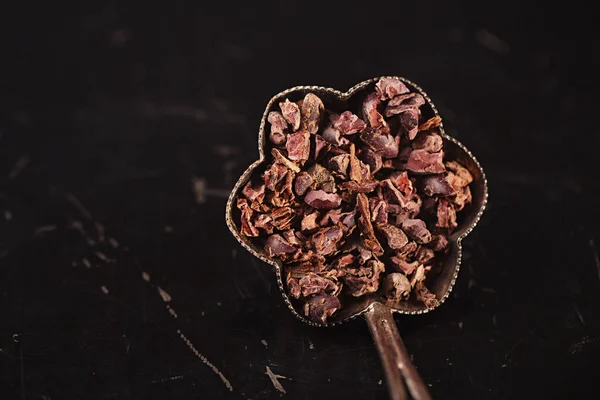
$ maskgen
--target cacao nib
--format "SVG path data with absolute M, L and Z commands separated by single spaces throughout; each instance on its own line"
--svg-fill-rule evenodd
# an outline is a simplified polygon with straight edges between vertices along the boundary
M 278 255 L 287 253 L 288 254 L 296 252 L 296 248 L 290 245 L 281 235 L 277 234 L 273 234 L 268 237 L 265 243 L 265 250 L 267 254 L 271 257 L 275 255 Z
M 334 193 L 328 193 L 322 190 L 314 190 L 305 195 L 304 201 L 312 207 L 319 209 L 332 209 L 340 206 L 341 202 L 341 198 L 338 194 Z
M 389 101 L 385 110 L 385 116 L 390 117 L 401 113 L 411 109 L 417 109 L 425 103 L 423 96 L 417 93 L 407 93 L 405 94 L 397 95 Z
M 456 193 L 455 189 L 451 185 L 443 174 L 433 174 L 431 175 L 427 175 L 420 179 L 420 184 L 421 186 L 420 191 L 427 196 L 431 197 L 435 195 L 448 196 L 454 196 Z
M 367 148 L 362 150 L 358 156 L 360 160 L 367 164 L 370 168 L 371 173 L 375 173 L 381 169 L 383 165 L 382 156 L 371 149 Z
M 401 300 L 406 300 L 409 296 L 411 291 L 411 287 L 410 282 L 406 276 L 402 273 L 396 272 L 392 272 L 383 278 L 382 289 L 383 293 L 387 300 L 391 302 L 397 302 Z
M 447 238 L 443 235 L 435 235 L 429 244 L 430 248 L 435 252 L 438 252 L 443 251 L 447 248 L 448 244 L 448 242 Z
M 399 149 L 399 144 L 395 137 L 389 134 L 384 133 L 376 129 L 367 129 L 360 135 L 360 139 L 364 142 L 375 152 L 386 158 L 393 158 L 397 157 Z
M 366 294 L 376 292 L 379 286 L 380 275 L 385 271 L 384 264 L 377 260 L 373 259 L 368 261 L 367 261 L 364 267 L 354 268 L 348 268 L 345 275 L 342 278 L 346 286 L 346 290 L 349 295 L 356 297 L 362 296 Z
M 338 287 L 332 280 L 324 278 L 312 272 L 309 272 L 300 279 L 298 283 L 301 288 L 301 292 L 303 296 L 307 297 L 313 294 L 322 293 L 326 293 L 331 294 L 337 291 Z
M 281 113 L 275 111 L 271 111 L 268 116 L 268 121 L 271 125 L 271 128 L 269 138 L 272 143 L 276 145 L 281 145 L 285 143 L 286 139 L 287 122 Z
M 259 203 L 263 201 L 265 196 L 265 184 L 260 182 L 260 184 L 249 181 L 245 186 L 243 190 L 242 189 L 242 194 L 251 202 L 257 201 Z
M 301 114 L 301 121 L 300 126 L 307 131 L 312 134 L 316 134 L 318 130 L 321 118 L 321 114 L 324 110 L 324 106 L 321 100 L 315 95 L 311 93 L 307 93 L 304 98 L 302 104 L 300 108 Z
M 351 193 L 369 193 L 375 190 L 379 183 L 375 181 L 365 181 L 360 183 L 353 181 L 347 181 L 349 182 L 344 182 L 340 184 L 341 189 L 347 190 Z
M 443 152 L 431 153 L 422 149 L 411 151 L 406 165 L 406 169 L 413 172 L 421 174 L 432 174 L 445 172 L 445 167 L 442 161 L 443 159 Z
M 380 100 L 385 100 L 390 99 L 398 95 L 407 93 L 410 91 L 403 82 L 396 78 L 381 78 L 376 85 L 376 90 Z
M 289 101 L 287 98 L 284 102 L 280 102 L 279 104 L 282 114 L 285 119 L 292 127 L 292 131 L 296 131 L 300 128 L 301 117 L 300 110 L 297 104 Z
M 288 159 L 295 161 L 303 161 L 308 160 L 310 153 L 310 134 L 306 131 L 301 130 L 295 133 L 289 135 L 286 143 L 286 147 L 288 154 Z
M 432 238 L 431 234 L 427 228 L 425 222 L 419 219 L 407 219 L 402 222 L 402 228 L 406 233 L 408 235 L 419 244 L 425 244 L 430 242 Z
M 378 231 L 383 234 L 387 241 L 388 246 L 392 249 L 400 249 L 408 243 L 408 239 L 406 235 L 403 230 L 395 226 L 388 224 L 378 224 L 377 227 Z
M 426 131 L 437 127 L 440 126 L 441 122 L 441 118 L 438 116 L 436 116 L 431 118 L 419 126 L 418 129 L 420 131 Z
M 297 195 L 301 196 L 305 194 L 308 188 L 312 185 L 313 181 L 312 177 L 306 172 L 302 171 L 296 175 L 294 186 L 294 190 Z
M 455 160 L 445 158 L 444 143 L 440 131 L 441 119 L 436 116 L 424 121 L 421 114 L 432 115 L 432 109 L 423 107 L 425 99 L 397 78 L 381 78 L 362 99 L 359 109 L 329 109 L 316 94 L 307 92 L 302 100 L 295 102 L 285 99 L 267 113 L 269 137 L 266 162 L 260 177 L 256 177 L 241 188 L 237 201 L 239 232 L 256 248 L 263 248 L 264 256 L 281 261 L 286 289 L 293 301 L 303 304 L 305 315 L 313 321 L 323 323 L 341 308 L 340 298 L 350 303 L 355 298 L 373 293 L 394 305 L 411 298 L 431 308 L 438 304 L 436 297 L 428 290 L 449 252 L 449 236 L 457 227 L 457 213 L 473 200 L 469 185 L 474 179 L 469 170 Z
M 413 149 L 422 149 L 427 151 L 431 153 L 436 153 L 441 151 L 443 147 L 443 141 L 441 136 L 437 134 L 428 132 L 421 132 L 416 137 L 412 144 Z
M 398 255 L 395 255 L 389 258 L 394 270 L 401 272 L 407 275 L 412 274 L 418 266 L 420 264 L 417 261 L 411 262 L 406 261 L 405 259 Z
M 400 123 L 403 130 L 406 134 L 406 137 L 410 140 L 414 139 L 418 133 L 418 123 L 420 114 L 418 109 L 410 109 L 405 111 L 400 114 Z
M 367 96 L 363 103 L 362 111 L 364 119 L 368 122 L 369 126 L 376 128 L 380 128 L 384 131 L 388 130 L 388 126 L 382 114 L 378 110 L 378 106 L 380 105 L 380 101 L 377 94 L 375 93 Z
M 457 227 L 456 216 L 456 212 L 452 203 L 445 199 L 440 199 L 438 203 L 437 214 L 437 220 L 436 227 L 446 229 L 450 234 Z
M 315 322 L 326 323 L 327 318 L 331 316 L 336 311 L 342 307 L 337 297 L 326 294 L 318 294 L 308 299 L 304 306 L 304 311 L 305 315 Z
M 346 135 L 351 135 L 363 130 L 366 128 L 366 123 L 357 116 L 348 111 L 346 111 L 339 115 L 332 114 L 330 118 L 333 128 L 340 132 L 341 134 Z

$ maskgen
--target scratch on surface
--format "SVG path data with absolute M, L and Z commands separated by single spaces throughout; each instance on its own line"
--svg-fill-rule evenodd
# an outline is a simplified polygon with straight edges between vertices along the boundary
M 571 345 L 569 349 L 569 350 L 572 356 L 573 355 L 580 353 L 583 349 L 585 345 L 595 342 L 597 338 L 591 338 L 587 336 L 583 336 L 580 340 Z
M 266 370 L 265 374 L 269 377 L 275 389 L 279 391 L 284 394 L 286 394 L 286 391 L 282 385 L 279 381 L 279 379 L 290 379 L 290 378 L 280 375 L 274 374 L 271 370 L 269 366 L 266 366 Z
M 581 323 L 585 328 L 586 325 L 583 316 L 580 311 L 576 304 L 574 303 L 572 303 L 574 309 Z
M 182 375 L 178 375 L 180 376 L 174 376 L 162 379 L 152 381 L 152 383 L 157 383 L 170 381 L 184 379 L 184 376 Z
M 105 294 L 108 295 L 109 293 L 109 291 L 106 286 L 102 285 L 101 287 L 101 291 Z
M 93 218 L 91 214 L 83 204 L 72 194 L 69 193 L 65 196 L 69 202 L 78 210 L 83 217 L 89 220 L 93 220 Z
M 141 273 L 143 274 L 141 275 L 143 280 L 147 282 L 150 282 L 150 275 L 146 272 L 145 271 Z
M 11 211 L 9 210 L 4 210 L 4 216 L 7 221 L 13 220 L 12 219 L 13 216 Z
M 9 180 L 13 180 L 26 168 L 30 161 L 30 157 L 27 155 L 23 155 L 15 164 L 11 170 L 8 176 Z
M 266 348 L 268 348 L 268 342 L 266 340 L 262 339 L 261 342 L 265 347 Z
M 499 54 L 507 54 L 509 51 L 509 45 L 503 40 L 498 37 L 494 34 L 485 29 L 481 29 L 475 33 L 475 37 L 476 41 L 483 46 Z
M 57 228 L 57 226 L 55 225 L 47 225 L 43 226 L 40 226 L 35 228 L 35 230 L 34 234 L 37 235 L 43 234 L 43 233 L 55 231 Z
M 308 339 L 309 345 L 309 349 L 311 350 L 315 350 L 315 346 L 314 345 L 310 339 Z
M 225 385 L 230 392 L 233 392 L 233 387 L 224 375 L 220 372 L 218 368 L 213 364 L 204 356 L 200 353 L 186 336 L 182 333 L 179 328 L 177 331 L 181 338 L 195 355 L 206 365 L 213 370 L 214 373 L 218 375 Z
M 91 264 L 89 260 L 88 261 L 86 257 L 82 258 L 82 262 L 86 267 L 87 268 L 91 268 Z
M 170 295 L 163 289 L 159 286 L 157 286 L 157 289 L 159 294 L 164 302 L 167 303 L 171 301 L 172 299 Z
M 104 242 L 105 240 L 105 230 L 104 226 L 100 223 L 99 222 L 95 222 L 95 226 L 99 242 Z
M 109 262 L 110 260 L 105 254 L 99 251 L 97 251 L 94 253 L 97 258 L 104 262 Z
M 514 344 L 512 348 L 506 353 L 504 357 L 505 359 L 515 350 L 528 338 L 536 331 L 537 327 L 536 327 L 532 329 Z
M 80 233 L 80 234 L 88 244 L 89 246 L 93 246 L 95 245 L 95 241 L 89 236 L 85 230 L 84 231 L 83 224 L 79 221 L 74 221 L 70 224 L 69 228 L 73 229 Z
M 598 278 L 600 281 L 600 256 L 599 258 L 598 252 L 596 248 L 594 238 L 589 239 L 589 244 L 592 250 L 595 263 L 597 271 Z
M 116 249 L 120 246 L 119 245 L 118 241 L 114 238 L 110 237 L 112 238 L 108 238 L 108 241 L 111 246 Z

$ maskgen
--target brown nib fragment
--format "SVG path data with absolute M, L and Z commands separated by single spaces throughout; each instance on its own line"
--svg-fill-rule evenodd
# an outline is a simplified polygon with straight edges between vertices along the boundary
M 339 115 L 332 114 L 330 118 L 333 128 L 340 132 L 341 134 L 346 135 L 351 135 L 363 130 L 366 128 L 366 123 L 360 119 L 357 115 L 353 114 L 349 111 L 346 111 Z
M 403 230 L 395 226 L 388 224 L 377 224 L 377 230 L 386 238 L 388 245 L 391 249 L 400 249 L 408 243 L 408 239 L 406 235 Z
M 379 287 L 380 279 L 381 274 L 385 271 L 385 267 L 383 263 L 375 259 L 368 260 L 364 267 L 354 268 L 348 268 L 342 279 L 346 285 L 347 291 L 351 296 L 358 297 L 377 291 Z
M 473 182 L 473 177 L 471 173 L 464 167 L 456 161 L 450 161 L 445 163 L 448 170 L 453 172 L 454 176 L 453 180 L 451 181 L 452 185 L 457 188 L 464 187 L 468 185 Z
M 371 127 L 376 128 L 380 128 L 383 130 L 387 130 L 388 126 L 382 114 L 378 111 L 378 107 L 380 103 L 377 93 L 373 93 L 365 98 L 362 108 L 363 117 Z
M 296 252 L 296 248 L 290 245 L 281 235 L 277 234 L 273 234 L 268 237 L 265 243 L 265 250 L 267 254 L 271 257 L 277 255 L 286 254 L 290 254 Z
M 389 101 L 385 110 L 385 116 L 388 117 L 399 114 L 406 111 L 410 109 L 417 109 L 425 103 L 423 96 L 417 93 L 409 93 L 396 96 Z
M 381 78 L 376 85 L 376 91 L 378 96 L 380 100 L 385 100 L 393 98 L 398 95 L 410 92 L 404 83 L 397 78 Z
M 350 160 L 350 154 L 340 154 L 331 158 L 329 162 L 329 167 L 331 170 L 339 175 L 346 176 Z
M 341 305 L 337 297 L 326 294 L 317 294 L 310 298 L 304 305 L 304 312 L 307 317 L 313 321 L 316 322 L 325 324 L 328 317 L 334 314 L 337 310 L 341 308 Z
M 411 287 L 410 282 L 404 274 L 396 272 L 392 272 L 383 279 L 382 288 L 383 293 L 386 298 L 389 302 L 396 302 L 408 299 L 411 291 Z
M 412 274 L 418 266 L 419 264 L 417 261 L 409 262 L 400 256 L 396 255 L 391 257 L 390 256 L 391 267 L 396 271 L 401 272 L 407 275 Z
M 406 169 L 415 173 L 422 174 L 430 174 L 441 173 L 445 171 L 445 168 L 443 162 L 443 152 L 433 153 L 421 149 L 419 150 L 413 150 L 410 154 L 406 165 Z
M 251 237 L 255 237 L 259 236 L 259 232 L 253 223 L 252 219 L 254 212 L 248 205 L 247 200 L 238 198 L 237 202 L 237 206 L 241 213 L 241 232 L 244 236 Z
M 440 126 L 441 122 L 441 118 L 438 116 L 436 116 L 431 118 L 419 126 L 418 129 L 420 131 L 426 131 L 437 127 Z
M 457 227 L 456 216 L 456 212 L 453 205 L 448 200 L 444 199 L 440 199 L 438 203 L 437 214 L 437 220 L 436 227 L 441 228 L 451 233 Z
M 432 238 L 431 234 L 427 228 L 425 222 L 419 219 L 407 219 L 402 222 L 402 228 L 406 233 L 409 236 L 419 244 L 425 244 L 430 242 Z
M 318 211 L 315 211 L 310 214 L 308 214 L 304 215 L 301 221 L 301 231 L 305 233 L 308 233 L 315 230 L 319 228 L 320 226 L 317 222 L 319 215 Z
M 316 189 L 320 189 L 328 193 L 334 193 L 336 190 L 335 180 L 331 172 L 319 164 L 315 164 L 309 168 L 308 172 L 313 180 L 313 187 Z
M 281 113 L 274 111 L 269 113 L 267 120 L 271 124 L 271 128 L 269 138 L 272 143 L 276 145 L 281 145 L 285 143 L 286 139 L 287 122 Z
M 275 161 L 285 166 L 291 170 L 295 172 L 300 172 L 300 168 L 294 163 L 288 159 L 277 149 L 272 149 L 272 154 L 275 159 Z
M 405 111 L 400 114 L 400 123 L 402 128 L 406 135 L 409 140 L 413 140 L 416 136 L 418 132 L 418 123 L 420 115 L 419 109 L 415 108 L 411 109 Z
M 338 243 L 342 239 L 343 233 L 342 227 L 336 226 L 332 226 L 334 227 L 324 228 L 313 234 L 310 240 L 315 251 L 319 255 L 328 255 L 336 252 Z
M 443 141 L 441 136 L 435 133 L 427 132 L 421 132 L 415 139 L 412 143 L 413 149 L 422 149 L 427 151 L 431 153 L 435 153 L 441 151 L 443 147 Z
M 308 160 L 310 153 L 310 134 L 306 131 L 301 130 L 295 133 L 289 135 L 286 143 L 286 147 L 288 154 L 288 159 L 295 161 L 304 161 Z
M 301 196 L 305 194 L 308 188 L 312 185 L 313 181 L 312 177 L 306 172 L 302 171 L 296 175 L 294 186 L 294 190 L 296 194 Z
M 301 128 L 307 130 L 309 133 L 314 134 L 318 132 L 319 124 L 321 119 L 321 115 L 324 109 L 324 106 L 321 100 L 315 95 L 311 93 L 307 93 L 304 98 L 300 109 L 301 111 Z
M 302 296 L 307 297 L 313 294 L 322 293 L 327 293 L 331 294 L 337 291 L 338 287 L 332 280 L 322 277 L 314 273 L 310 272 L 305 275 L 299 280 L 299 284 L 301 288 Z
M 291 273 L 289 272 L 287 273 L 286 282 L 290 295 L 296 299 L 300 298 L 301 292 L 301 288 L 299 284 L 297 279 L 293 278 Z
M 285 119 L 292 127 L 293 131 L 297 131 L 300 127 L 301 117 L 300 110 L 297 104 L 286 99 L 284 102 L 280 102 L 279 104 L 282 114 Z
M 375 190 L 378 185 L 378 181 L 364 181 L 360 183 L 353 181 L 347 181 L 349 182 L 344 182 L 340 184 L 341 190 L 347 190 L 351 193 L 369 193 Z
M 420 183 L 420 191 L 427 196 L 431 197 L 435 195 L 446 196 L 453 196 L 457 193 L 452 186 L 443 174 L 433 174 L 431 175 L 427 175 L 421 178 Z
M 372 174 L 374 174 L 382 168 L 383 164 L 382 156 L 374 151 L 370 148 L 366 148 L 361 151 L 358 156 L 361 161 L 368 165 Z
M 328 193 L 322 190 L 314 190 L 305 195 L 304 201 L 312 207 L 319 209 L 331 209 L 339 207 L 342 200 L 339 194 L 333 193 Z
M 438 235 L 434 236 L 429 244 L 429 247 L 435 252 L 445 251 L 448 245 L 448 241 L 447 238 L 443 235 Z
M 262 183 L 258 183 L 250 181 L 243 187 L 242 194 L 251 202 L 256 201 L 260 203 L 264 200 L 265 194 L 265 184 L 261 182 Z
M 371 221 L 368 197 L 364 193 L 359 193 L 357 196 L 357 210 L 360 215 L 357 222 L 358 228 L 360 229 L 362 242 L 367 249 L 371 250 L 374 254 L 379 255 L 383 254 L 383 250 L 375 235 Z
M 426 307 L 430 309 L 438 306 L 439 302 L 436 298 L 436 296 L 429 291 L 423 282 L 419 282 L 415 287 L 416 296 L 417 300 L 418 300 L 424 303 Z
M 399 144 L 395 137 L 376 129 L 367 129 L 360 135 L 360 139 L 364 142 L 375 152 L 386 158 L 393 158 L 397 157 L 399 149 Z

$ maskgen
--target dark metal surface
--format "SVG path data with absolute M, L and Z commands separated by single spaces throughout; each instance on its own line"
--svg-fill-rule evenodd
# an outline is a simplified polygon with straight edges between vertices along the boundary
M 387 399 L 383 370 L 367 325 L 359 320 L 320 330 L 294 319 L 282 299 L 271 269 L 240 248 L 223 223 L 223 210 L 236 178 L 257 158 L 256 133 L 266 101 L 284 88 L 308 83 L 346 88 L 369 77 L 400 73 L 427 89 L 444 119 L 446 133 L 466 144 L 483 164 L 489 181 L 491 202 L 476 230 L 464 240 L 460 277 L 443 307 L 429 314 L 397 316 L 404 342 L 433 399 L 552 399 L 594 396 L 600 375 L 599 229 L 596 119 L 596 25 L 586 4 L 569 3 L 450 1 L 388 2 L 384 11 L 374 2 L 345 3 L 321 2 L 317 8 L 292 2 L 210 3 L 178 1 L 156 3 L 112 1 L 96 2 L 5 2 L 0 9 L 0 304 L 0 399 L 54 399 Z

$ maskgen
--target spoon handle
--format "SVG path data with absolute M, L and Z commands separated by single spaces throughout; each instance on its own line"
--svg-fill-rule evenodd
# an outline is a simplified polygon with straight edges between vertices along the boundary
M 408 400 L 406 386 L 412 399 L 419 400 L 431 400 L 431 396 L 413 364 L 400 336 L 390 309 L 382 304 L 375 301 L 364 314 L 378 351 L 384 368 L 388 388 L 391 400 Z

